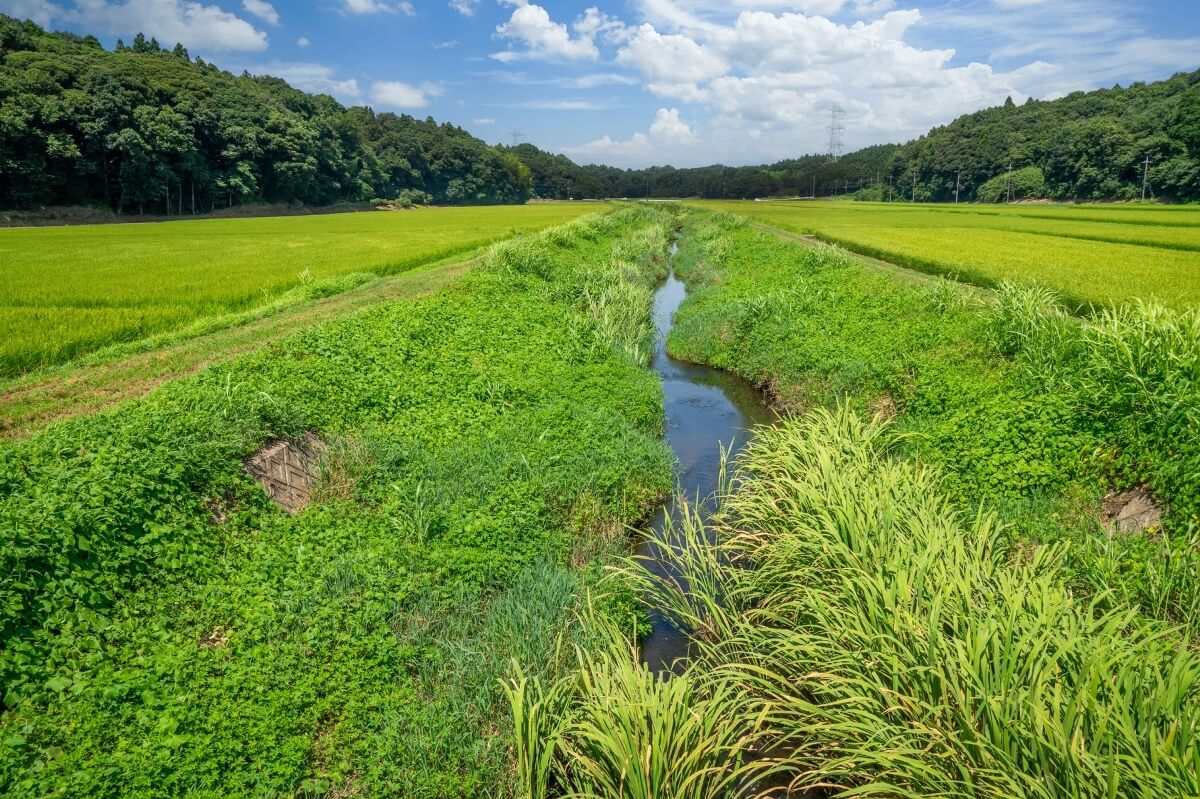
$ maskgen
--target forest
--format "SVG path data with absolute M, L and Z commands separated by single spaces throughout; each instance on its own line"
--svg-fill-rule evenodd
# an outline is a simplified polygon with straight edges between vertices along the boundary
M 346 108 L 327 95 L 310 95 L 274 77 L 231 74 L 190 55 L 180 44 L 169 50 L 139 34 L 130 47 L 119 42 L 114 51 L 106 51 L 95 37 L 46 32 L 36 25 L 0 15 L 0 207 L 99 204 L 124 213 L 189 214 L 247 202 L 300 203 L 314 206 L 399 197 L 450 204 L 525 202 L 530 192 L 529 171 L 511 154 L 495 149 L 456 126 L 358 107 Z
M 1160 81 L 1071 94 L 1057 100 L 1004 104 L 961 117 L 907 144 L 870 146 L 835 159 L 826 154 L 813 154 L 768 165 L 734 167 L 717 165 L 688 169 L 661 167 L 628 171 L 597 165 L 577 166 L 564 156 L 545 153 L 526 143 L 511 150 L 532 170 L 534 191 L 544 197 L 701 197 L 707 199 L 741 199 L 772 196 L 852 196 L 865 200 L 947 202 L 960 201 L 994 202 L 1009 199 L 1049 199 L 1062 201 L 1139 200 L 1145 182 L 1147 198 L 1186 202 L 1200 199 L 1200 74 L 1199 70 Z

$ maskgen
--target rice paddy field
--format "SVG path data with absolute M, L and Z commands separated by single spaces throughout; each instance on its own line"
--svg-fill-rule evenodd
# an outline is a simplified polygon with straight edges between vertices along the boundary
M 702 202 L 703 207 L 727 210 L 796 233 L 806 234 L 851 250 L 906 266 L 992 287 L 1005 280 L 1040 284 L 1055 290 L 1076 309 L 1116 305 L 1134 298 L 1150 299 L 1179 310 L 1200 304 L 1200 207 L 1089 206 L 1026 206 L 934 205 L 793 201 L 745 202 Z
M 497 239 L 554 225 L 596 210 L 595 204 L 540 203 L 521 206 L 426 208 L 390 213 L 378 212 L 247 219 L 222 219 L 136 224 L 0 229 L 0 378 L 58 363 L 105 346 L 175 329 L 202 320 L 265 305 L 287 291 L 301 288 L 316 296 L 345 289 L 374 276 L 390 274 L 478 248 Z
M 164 367 L 135 356 L 111 367 L 120 382 L 169 374 L 141 395 L 55 419 L 57 396 L 42 381 L 27 413 L 47 421 L 0 444 L 0 795 L 16 798 L 214 796 L 665 799 L 954 797 L 960 799 L 1098 799 L 1200 796 L 1200 306 L 1192 299 L 1195 209 L 863 207 L 829 203 L 689 205 L 625 204 L 551 226 L 579 206 L 341 216 L 371 231 L 339 232 L 330 217 L 254 221 L 225 248 L 202 239 L 203 223 L 178 226 L 199 266 L 179 273 L 215 315 L 243 306 L 272 274 L 280 291 L 339 292 L 261 326 L 193 340 Z M 662 357 L 718 369 L 776 410 L 737 453 L 720 440 L 677 442 L 662 379 L 685 381 L 685 370 L 652 370 Z M 280 448 L 305 448 L 312 480 L 294 506 L 272 499 L 253 463 Z M 187 295 L 136 275 L 156 268 L 147 242 L 138 269 L 91 272 L 111 296 L 187 305 Z M 712 469 L 716 492 L 647 529 L 684 470 Z M 480 213 L 473 235 L 505 237 L 451 271 L 414 266 L 458 252 L 455 232 Z M 654 619 L 665 619 L 687 655 L 664 672 L 642 661 Z M 254 228 L 275 248 L 304 236 L 309 264 L 254 245 Z M 893 265 L 795 239 L 806 232 L 884 257 Z M 446 224 L 408 231 L 425 256 L 401 249 L 398 230 L 420 218 Z M 658 298 L 683 285 L 687 295 L 664 323 Z M 71 362 L 38 378 L 91 381 Z M 32 264 L 44 258 L 31 238 L 11 251 Z M 154 237 L 150 226 L 80 236 Z M 545 230 L 517 235 L 500 228 L 515 218 Z M 63 271 L 56 291 L 87 300 Z M 1001 244 L 1025 260 L 987 255 Z

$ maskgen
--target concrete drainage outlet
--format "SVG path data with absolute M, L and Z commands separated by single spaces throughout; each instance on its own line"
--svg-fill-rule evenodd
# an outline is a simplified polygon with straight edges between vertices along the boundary
M 297 440 L 278 440 L 269 442 L 246 460 L 244 468 L 259 481 L 270 498 L 280 507 L 290 513 L 294 513 L 306 506 L 317 477 L 317 461 L 326 444 L 310 432 Z

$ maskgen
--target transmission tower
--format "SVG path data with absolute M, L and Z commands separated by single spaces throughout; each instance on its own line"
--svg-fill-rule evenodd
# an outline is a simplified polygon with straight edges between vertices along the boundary
M 840 157 L 843 151 L 844 117 L 844 110 L 836 103 L 832 103 L 830 110 L 830 119 L 828 127 L 828 157 L 835 163 Z
M 516 129 L 510 131 L 512 146 L 515 147 L 523 141 L 525 134 L 524 132 Z

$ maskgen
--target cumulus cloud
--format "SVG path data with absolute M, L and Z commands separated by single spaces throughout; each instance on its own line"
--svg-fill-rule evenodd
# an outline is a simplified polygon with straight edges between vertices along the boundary
M 300 36 L 296 41 L 297 46 L 302 48 L 306 48 L 310 46 L 311 42 L 308 38 L 304 36 Z
M 436 84 L 424 83 L 417 85 L 407 83 L 400 81 L 377 81 L 372 84 L 370 91 L 371 102 L 377 106 L 384 108 L 403 109 L 412 109 L 426 107 L 432 99 L 442 93 L 442 88 Z
M 475 14 L 480 0 L 449 0 L 449 4 L 451 8 L 463 16 L 470 17 Z
M 278 13 L 271 3 L 264 0 L 243 0 L 242 6 L 245 11 L 267 23 L 274 26 L 280 24 L 280 18 Z
M 217 6 L 182 0 L 126 0 L 122 2 L 108 2 L 104 0 L 77 0 L 72 7 L 34 0 L 7 0 L 0 3 L 0 10 L 17 17 L 30 18 L 44 26 L 60 23 L 72 24 L 93 33 L 128 37 L 140 31 L 167 44 L 179 42 L 190 48 L 208 51 L 262 51 L 268 46 L 267 35 L 248 21 Z
M 509 3 L 516 5 L 509 20 L 496 28 L 495 37 L 509 40 L 524 49 L 510 49 L 492 54 L 494 59 L 507 63 L 524 59 L 545 60 L 594 60 L 600 55 L 594 41 L 598 34 L 610 34 L 616 29 L 622 27 L 617 21 L 602 14 L 596 8 L 589 8 L 573 25 L 576 36 L 572 36 L 566 25 L 552 20 L 547 10 L 543 6 L 522 2 Z
M 686 148 L 696 143 L 697 137 L 688 124 L 681 119 L 678 109 L 659 108 L 647 133 L 636 132 L 629 139 L 615 140 L 608 135 L 582 145 L 563 149 L 569 155 L 582 161 L 599 161 L 616 164 L 643 163 L 655 157 L 666 148 L 675 149 Z

